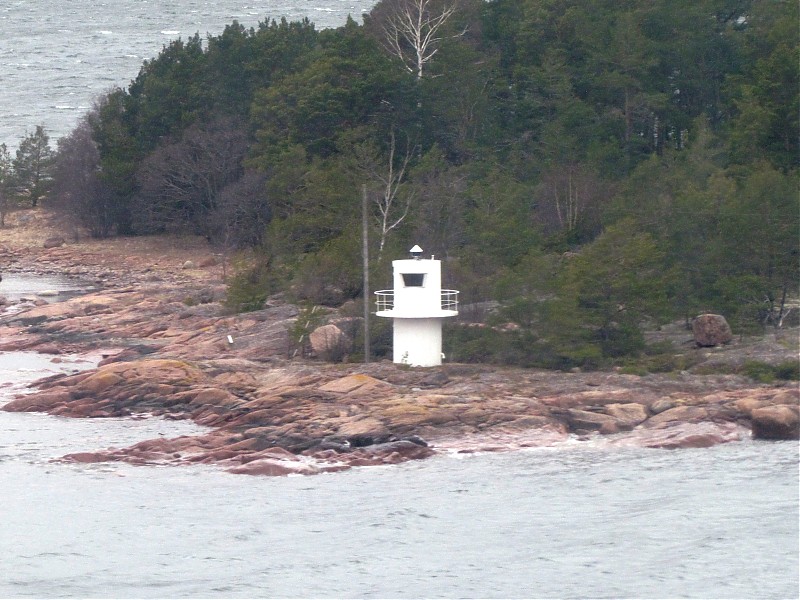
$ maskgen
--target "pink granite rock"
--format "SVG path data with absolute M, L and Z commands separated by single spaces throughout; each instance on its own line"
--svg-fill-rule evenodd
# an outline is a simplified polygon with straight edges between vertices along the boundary
M 702 314 L 695 318 L 692 323 L 692 329 L 695 343 L 699 346 L 715 346 L 729 343 L 732 339 L 732 333 L 729 325 L 726 320 L 722 315 L 710 314 Z
M 781 440 L 795 440 L 800 439 L 800 417 L 797 406 L 781 405 L 753 409 L 751 414 L 753 437 L 758 439 Z

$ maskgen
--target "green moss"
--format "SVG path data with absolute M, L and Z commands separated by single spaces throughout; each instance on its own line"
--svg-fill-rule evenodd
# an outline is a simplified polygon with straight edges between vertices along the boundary
M 748 361 L 740 368 L 740 373 L 760 383 L 770 383 L 774 381 L 775 377 L 775 370 L 773 366 L 763 362 L 757 361 Z

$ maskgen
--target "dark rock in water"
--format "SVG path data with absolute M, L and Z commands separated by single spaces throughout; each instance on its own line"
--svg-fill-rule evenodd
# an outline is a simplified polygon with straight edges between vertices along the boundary
M 351 446 L 348 441 L 340 436 L 328 436 L 322 440 L 318 446 L 313 450 L 317 451 L 328 450 L 333 450 L 339 453 L 347 452 L 351 450 Z
M 390 436 L 387 434 L 382 435 L 364 434 L 360 434 L 352 435 L 347 438 L 347 441 L 352 448 L 366 447 L 384 443 L 388 441 Z
M 416 460 L 426 458 L 435 454 L 434 450 L 426 446 L 422 446 L 411 441 L 405 440 L 401 440 L 372 446 L 367 449 L 369 452 L 369 458 L 373 464 L 396 464 L 410 460 Z
M 412 435 L 404 438 L 403 439 L 424 447 L 428 447 L 429 445 L 423 438 L 417 435 Z
M 714 314 L 702 314 L 695 318 L 692 324 L 692 328 L 694 339 L 696 345 L 705 347 L 721 345 L 729 343 L 732 339 L 732 333 L 729 325 L 723 316 Z
M 795 406 L 779 405 L 753 409 L 752 414 L 752 433 L 754 438 L 769 440 L 795 440 L 800 439 L 800 414 Z
M 106 454 L 95 452 L 80 452 L 64 455 L 61 460 L 69 462 L 84 463 L 91 463 L 106 462 L 113 459 Z

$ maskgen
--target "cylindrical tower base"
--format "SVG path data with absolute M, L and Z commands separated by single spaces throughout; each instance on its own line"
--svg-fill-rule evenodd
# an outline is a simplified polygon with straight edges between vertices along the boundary
M 393 363 L 426 367 L 440 365 L 442 361 L 442 327 L 441 318 L 394 318 L 393 323 Z

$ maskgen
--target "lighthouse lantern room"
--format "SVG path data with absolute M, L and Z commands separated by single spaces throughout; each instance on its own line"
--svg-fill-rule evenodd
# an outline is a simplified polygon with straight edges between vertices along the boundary
M 442 319 L 458 315 L 458 290 L 442 289 L 441 276 L 441 260 L 421 259 L 422 249 L 415 245 L 410 252 L 413 258 L 393 261 L 393 289 L 377 291 L 377 316 L 393 319 L 393 363 L 424 367 L 440 365 L 442 361 Z

